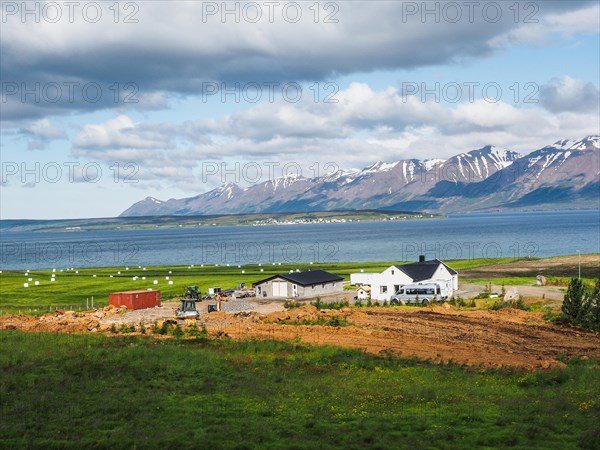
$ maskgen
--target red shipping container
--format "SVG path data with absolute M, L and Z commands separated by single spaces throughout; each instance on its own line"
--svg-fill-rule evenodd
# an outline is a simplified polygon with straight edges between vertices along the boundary
M 152 290 L 136 290 L 134 291 L 130 291 L 110 293 L 109 296 L 109 304 L 116 307 L 125 306 L 129 309 L 140 309 L 161 306 L 160 297 L 160 291 Z

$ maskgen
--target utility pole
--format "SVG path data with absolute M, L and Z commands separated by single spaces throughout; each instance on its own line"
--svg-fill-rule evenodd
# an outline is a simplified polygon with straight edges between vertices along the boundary
M 578 256 L 578 278 L 581 279 L 581 254 L 579 250 L 577 250 Z

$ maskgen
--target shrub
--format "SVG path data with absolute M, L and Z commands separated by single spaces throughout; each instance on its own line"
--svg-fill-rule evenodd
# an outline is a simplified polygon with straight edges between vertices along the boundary
M 466 305 L 465 300 L 460 296 L 455 296 L 453 295 L 451 299 L 450 299 L 448 303 L 454 306 L 456 306 L 461 307 Z
M 525 304 L 522 298 L 521 299 L 520 295 L 518 299 L 506 301 L 498 300 L 491 305 L 490 310 L 498 310 L 506 308 L 511 308 L 523 310 L 528 312 L 529 309 Z
M 302 306 L 304 304 L 298 301 L 290 300 L 286 300 L 284 303 L 284 308 L 289 309 L 298 308 Z
M 175 338 L 180 339 L 184 334 L 184 333 L 180 325 L 178 324 L 177 324 L 172 331 L 172 334 Z
M 115 323 L 113 323 L 110 328 L 110 332 L 115 334 L 119 332 L 118 331 L 116 327 Z
M 146 334 L 146 328 L 144 324 L 140 322 L 140 327 L 139 327 L 141 335 L 142 334 Z
M 315 301 L 310 303 L 318 309 L 323 309 L 324 305 L 325 304 L 321 301 L 320 297 L 317 297 Z
M 320 301 L 320 299 L 316 299 L 318 300 L 310 304 L 316 307 L 316 308 L 320 310 L 327 309 L 339 310 L 345 307 L 349 307 L 350 305 L 349 301 L 347 300 L 342 300 L 338 302 L 333 302 L 329 303 Z

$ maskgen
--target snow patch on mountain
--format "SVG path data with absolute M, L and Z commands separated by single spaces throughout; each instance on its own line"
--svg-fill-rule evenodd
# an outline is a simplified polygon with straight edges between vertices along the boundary
M 376 163 L 362 171 L 364 173 L 369 173 L 384 172 L 392 170 L 395 167 L 401 162 L 397 161 L 392 163 L 386 163 L 381 161 L 377 161 Z
M 429 171 L 433 169 L 433 168 L 446 162 L 446 160 L 440 159 L 430 159 L 428 160 L 424 160 L 423 163 L 424 166 L 426 171 Z

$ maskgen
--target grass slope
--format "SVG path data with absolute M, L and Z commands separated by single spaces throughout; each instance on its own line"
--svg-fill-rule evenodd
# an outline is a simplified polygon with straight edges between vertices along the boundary
M 249 342 L 235 343 L 225 340 L 161 340 L 132 336 L 111 338 L 99 335 L 64 335 L 0 332 L 1 407 L 0 448 L 201 448 L 220 449 L 329 448 L 352 449 L 374 448 L 455 449 L 480 448 L 551 449 L 600 448 L 600 369 L 595 361 L 570 361 L 564 370 L 535 373 L 467 369 L 452 365 L 440 366 L 414 360 L 378 357 L 352 350 L 275 342 Z

